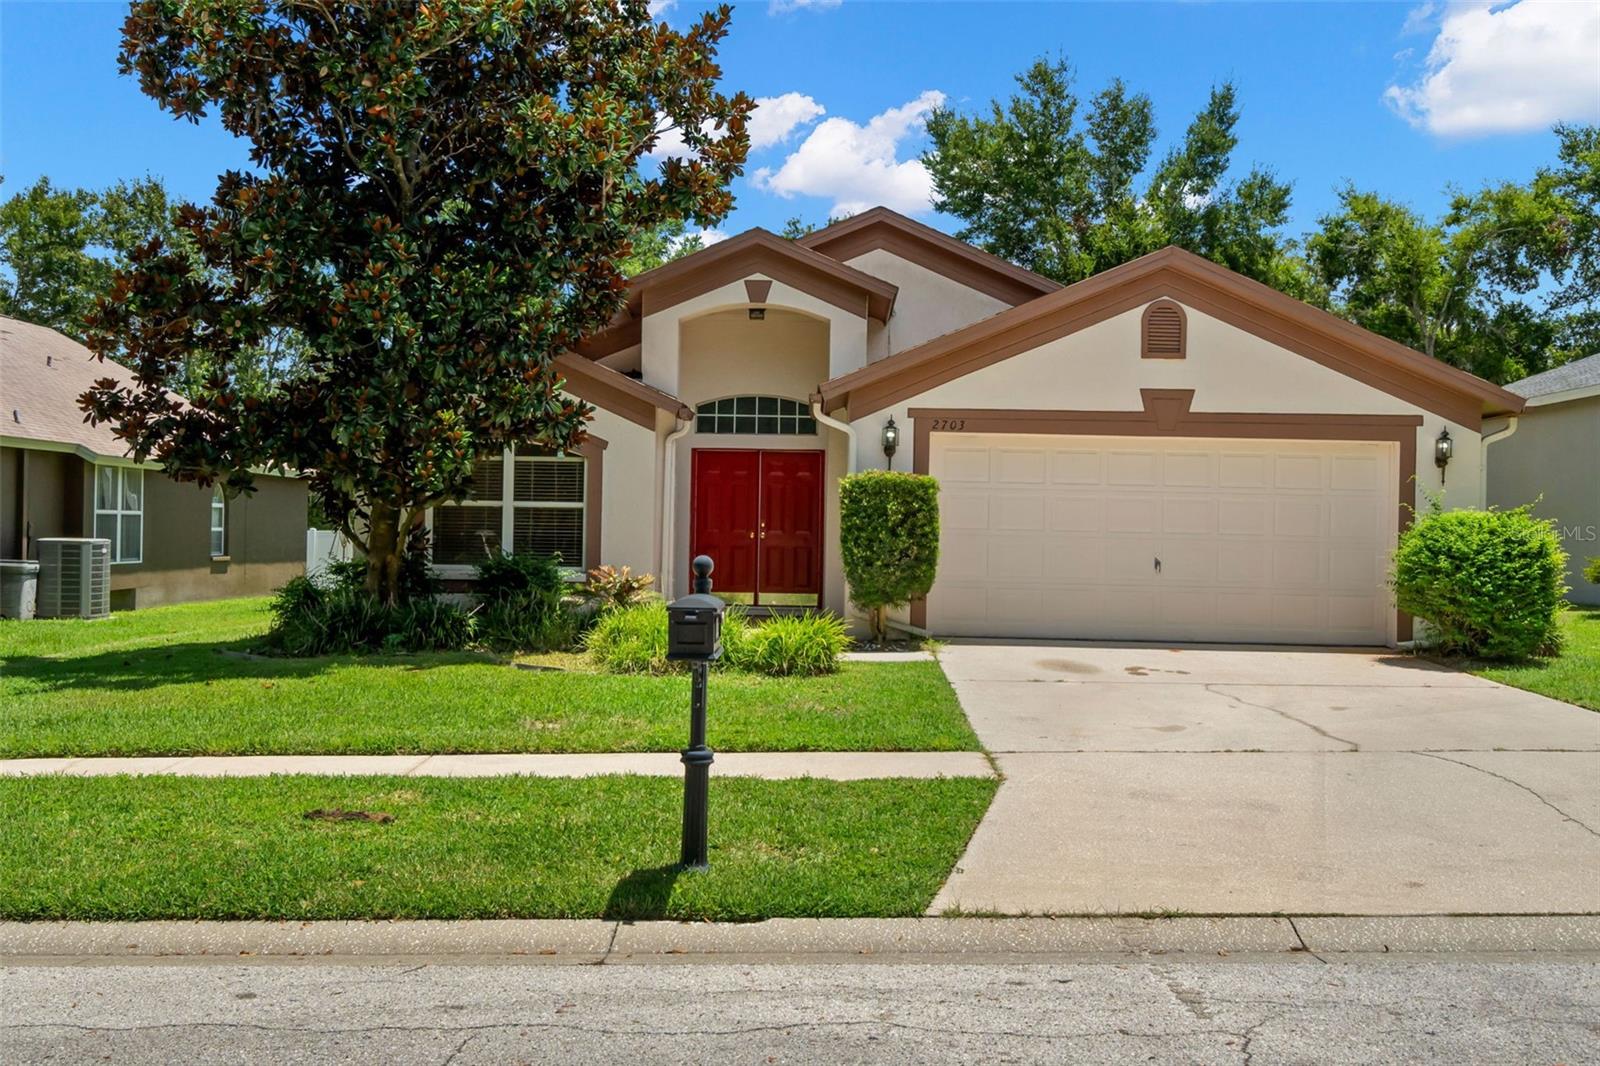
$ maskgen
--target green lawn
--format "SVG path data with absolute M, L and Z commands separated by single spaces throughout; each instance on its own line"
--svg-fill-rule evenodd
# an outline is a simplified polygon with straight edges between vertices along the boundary
M 0 757 L 95 755 L 664 751 L 686 744 L 689 683 L 686 677 L 622 677 L 583 672 L 515 669 L 489 656 L 466 653 L 305 659 L 265 659 L 245 655 L 267 627 L 266 600 L 237 600 L 134 611 L 98 621 L 0 622 Z M 717 750 L 977 750 L 978 743 L 937 663 L 848 664 L 835 676 L 786 679 L 713 672 L 709 699 L 710 742 Z
M 1563 652 L 1558 658 L 1517 665 L 1473 664 L 1469 668 L 1479 676 L 1600 711 L 1600 607 L 1572 607 L 1564 613 L 1561 622 L 1565 642 Z
M 712 779 L 709 871 L 677 872 L 682 786 L 677 780 L 634 777 L 453 779 L 296 777 L 228 778 L 0 778 L 0 919 L 50 920 L 600 917 L 738 920 L 782 916 L 901 916 L 922 914 L 958 858 L 997 786 L 989 779 L 832 781 Z M 307 821 L 305 811 L 334 808 L 392 813 L 391 823 Z

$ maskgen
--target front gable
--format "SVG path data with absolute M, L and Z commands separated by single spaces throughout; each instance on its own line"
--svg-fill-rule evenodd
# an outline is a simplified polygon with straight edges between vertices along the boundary
M 819 392 L 828 411 L 847 407 L 853 419 L 878 411 L 1023 354 L 1062 350 L 1056 342 L 1131 313 L 1131 328 L 1116 336 L 1115 351 L 1132 354 L 1127 373 L 1163 373 L 1138 367 L 1142 346 L 1140 326 L 1144 309 L 1159 300 L 1171 300 L 1186 309 L 1188 359 L 1148 360 L 1144 363 L 1170 362 L 1184 376 L 1228 374 L 1227 353 L 1266 344 L 1278 362 L 1288 352 L 1373 390 L 1476 430 L 1485 416 L 1521 411 L 1522 400 L 1505 390 L 1181 250 L 1170 247 L 825 383 Z M 1097 392 L 1104 379 L 1085 376 L 1088 368 L 1050 363 L 1039 368 L 1041 384 L 1071 376 L 1074 389 Z M 1318 402 L 1315 395 L 1302 398 L 1273 389 L 1266 403 L 1290 410 Z M 1199 315 L 1238 332 L 1232 339 L 1195 332 Z M 1203 343 L 1212 345 L 1214 358 L 1195 362 L 1192 355 Z M 1106 367 L 1095 365 L 1093 375 L 1107 374 Z M 1011 401 L 1020 407 L 1025 394 Z

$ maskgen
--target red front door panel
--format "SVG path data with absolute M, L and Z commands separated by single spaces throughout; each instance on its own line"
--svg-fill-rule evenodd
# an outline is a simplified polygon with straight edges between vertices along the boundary
M 822 452 L 765 451 L 761 453 L 761 505 L 759 541 L 758 588 L 759 593 L 817 593 L 821 587 Z
M 695 449 L 692 460 L 691 555 L 707 554 L 715 561 L 714 588 L 722 592 L 754 593 L 758 604 L 763 593 L 820 595 L 822 560 L 822 484 L 825 457 L 823 452 L 727 449 Z
M 710 450 L 693 451 L 691 558 L 702 553 L 711 557 L 715 563 L 714 588 L 730 592 L 756 592 L 760 454 L 757 450 Z

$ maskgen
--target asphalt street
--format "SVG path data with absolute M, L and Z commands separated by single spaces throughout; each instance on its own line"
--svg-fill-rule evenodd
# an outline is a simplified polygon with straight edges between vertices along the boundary
M 8 1063 L 369 1063 L 373 1064 L 582 1063 L 1050 1062 L 1313 1063 L 1600 1063 L 1600 962 L 1557 955 L 1515 959 L 1361 957 L 1352 961 L 1200 959 L 1185 959 L 1001 965 L 930 964 L 780 965 L 672 964 L 582 966 L 484 960 L 459 965 L 397 960 L 374 964 L 339 962 L 154 961 L 16 966 L 0 972 L 0 1059 Z

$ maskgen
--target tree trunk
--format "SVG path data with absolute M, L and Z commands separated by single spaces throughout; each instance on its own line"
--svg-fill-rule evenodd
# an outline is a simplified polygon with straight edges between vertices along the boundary
M 365 590 L 386 605 L 393 606 L 399 603 L 399 581 L 401 554 L 405 546 L 401 527 L 399 509 L 387 504 L 375 503 L 370 508 L 367 542 Z
M 881 647 L 887 645 L 887 606 L 879 606 L 872 609 L 870 623 L 874 642 Z

